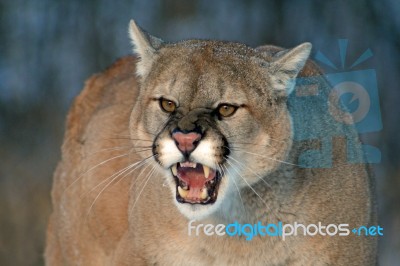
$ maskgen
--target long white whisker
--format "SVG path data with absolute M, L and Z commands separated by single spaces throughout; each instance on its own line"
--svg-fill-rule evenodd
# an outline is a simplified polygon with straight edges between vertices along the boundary
M 129 170 L 129 172 L 127 173 L 116 182 L 115 185 L 119 183 L 122 179 L 131 174 L 136 170 L 141 167 L 145 165 L 146 164 L 150 165 L 149 161 L 151 161 L 151 159 L 155 156 L 153 155 L 143 160 L 140 164 L 141 165 L 137 165 L 134 169 Z M 134 183 L 136 181 L 135 179 Z
M 66 187 L 63 193 L 64 193 L 78 181 L 86 174 L 92 170 L 110 161 L 126 156 L 127 156 L 131 153 L 124 153 L 126 154 L 119 155 L 103 161 L 100 163 L 92 167 L 81 174 L 69 185 Z
M 271 140 L 279 142 L 287 143 L 288 140 L 285 140 L 277 139 L 269 137 L 269 140 Z
M 248 186 L 258 197 L 264 204 L 267 209 L 276 216 L 279 220 L 283 220 L 278 213 L 273 210 L 272 209 L 265 201 L 255 190 L 247 181 L 229 161 L 228 159 L 227 162 L 227 163 L 231 165 L 234 171 L 235 170 L 243 180 Z
M 145 141 L 152 142 L 154 141 L 150 139 L 146 139 L 132 138 L 133 137 L 129 134 L 125 135 L 121 134 L 115 134 L 111 133 L 110 135 L 117 136 L 115 137 L 120 137 L 125 139 L 136 140 Z
M 149 134 L 155 137 L 158 136 L 156 134 L 143 130 L 142 130 L 138 128 L 136 128 L 136 130 Z
M 288 140 L 282 140 L 269 137 L 269 141 L 270 140 L 278 142 L 287 143 Z M 229 136 L 226 137 L 229 139 L 230 139 L 234 137 L 241 136 L 246 134 L 248 133 L 244 133 L 235 135 Z
M 154 156 L 150 156 L 140 161 L 134 162 L 136 163 L 131 164 L 124 168 L 120 170 L 108 177 L 103 180 L 89 191 L 85 193 L 83 197 L 84 197 L 87 195 L 88 195 L 98 187 L 109 180 L 110 179 L 112 179 L 110 183 L 107 184 L 109 184 L 111 183 L 117 178 L 128 171 L 134 167 L 136 167 L 131 171 L 133 171 L 140 167 L 148 160 Z M 107 186 L 108 185 L 104 186 L 107 187 Z
M 251 168 L 248 167 L 244 164 L 237 160 L 232 156 L 230 154 L 229 158 L 235 161 L 239 166 L 242 165 L 242 169 L 247 169 L 249 170 L 256 176 L 265 183 L 268 187 L 272 189 L 272 186 L 258 174 L 254 172 Z
M 221 166 L 224 167 L 226 170 L 231 176 L 232 181 L 233 181 L 236 188 L 238 192 L 242 205 L 244 211 L 247 212 L 245 206 L 244 207 L 244 202 L 239 188 L 235 180 L 234 181 L 234 177 L 226 166 Z
M 254 146 L 265 147 L 269 147 L 273 146 L 270 144 L 260 145 L 262 144 L 248 143 L 243 143 L 235 142 L 234 146 L 235 145 L 235 146 L 238 145 L 249 145 Z M 233 145 L 232 147 L 235 148 Z M 238 148 L 240 148 L 239 146 Z
M 144 167 L 136 177 L 134 181 L 132 183 L 130 187 L 130 190 L 132 190 L 132 189 L 135 184 L 140 178 L 143 173 L 147 170 L 150 165 L 151 167 L 151 163 L 147 162 L 145 163 L 148 164 Z M 137 185 L 139 186 L 147 179 L 145 178 Z M 154 155 L 151 157 L 155 157 Z
M 267 207 L 269 207 L 267 203 L 264 200 L 255 190 L 247 181 L 233 165 L 229 160 L 226 160 L 227 163 L 231 166 L 233 170 L 235 170 L 242 179 L 248 186 L 260 199 Z
M 255 153 L 245 151 L 241 149 L 240 150 L 240 151 L 245 153 L 257 156 L 271 160 L 275 161 L 289 165 L 300 167 L 302 166 L 295 164 L 280 160 L 265 156 Z
M 132 207 L 129 212 L 130 214 L 130 216 L 133 212 L 134 208 L 136 205 L 142 193 L 148 182 L 154 173 L 157 166 L 155 164 L 152 169 L 150 171 L 146 181 L 141 190 L 136 198 L 134 203 Z
M 119 150 L 127 149 L 131 148 L 132 150 L 132 151 L 129 152 L 129 154 L 142 152 L 150 150 L 152 150 L 151 146 L 145 147 L 135 147 L 131 145 L 123 146 L 110 148 L 102 149 L 94 152 L 90 154 L 84 156 L 84 159 L 88 158 L 96 154 L 101 153 L 106 151 L 110 151 Z M 133 152 L 133 148 L 142 148 L 142 150 L 136 150 Z
M 108 180 L 111 179 L 101 190 L 95 198 L 89 208 L 87 215 L 89 215 L 91 210 L 99 197 L 104 192 L 107 187 L 120 176 L 125 173 L 130 169 L 134 167 L 138 164 L 143 163 L 143 161 L 141 161 L 130 165 L 129 166 L 124 168 L 116 173 L 107 178 L 101 182 L 89 191 L 87 194 L 89 194 L 95 189 L 102 184 Z M 141 166 L 140 164 L 137 168 Z M 148 157 L 146 160 L 149 159 Z M 125 174 L 124 178 L 126 176 Z M 121 177 L 120 181 L 122 179 Z

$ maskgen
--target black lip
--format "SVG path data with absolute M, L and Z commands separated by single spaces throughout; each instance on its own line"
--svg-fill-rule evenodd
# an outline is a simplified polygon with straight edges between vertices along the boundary
M 193 202 L 189 201 L 186 200 L 179 195 L 178 190 L 179 181 L 178 177 L 177 177 L 172 174 L 174 178 L 176 185 L 176 200 L 180 203 L 185 204 L 183 203 L 194 204 L 199 204 L 203 205 L 212 204 L 216 202 L 218 194 L 218 191 L 221 179 L 221 175 L 219 171 L 216 171 L 216 176 L 214 179 L 214 183 L 212 184 L 208 182 L 206 185 L 208 190 L 209 198 L 204 201 Z

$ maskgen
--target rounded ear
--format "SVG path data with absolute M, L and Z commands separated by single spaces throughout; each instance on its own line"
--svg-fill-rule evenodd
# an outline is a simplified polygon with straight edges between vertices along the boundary
M 137 54 L 140 60 L 137 64 L 137 75 L 143 78 L 149 73 L 157 52 L 162 46 L 164 42 L 160 39 L 152 36 L 143 30 L 136 24 L 134 20 L 131 20 L 129 26 L 129 34 L 133 47 L 133 52 Z
M 278 52 L 274 56 L 274 61 L 271 62 L 269 66 L 269 71 L 273 86 L 276 91 L 278 95 L 289 95 L 293 91 L 295 84 L 295 80 L 298 74 L 304 66 L 310 54 L 312 46 L 311 43 L 306 42 L 295 47 L 294 48 Z

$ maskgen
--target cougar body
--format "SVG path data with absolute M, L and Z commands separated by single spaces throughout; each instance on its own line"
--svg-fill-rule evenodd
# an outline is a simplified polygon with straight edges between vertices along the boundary
M 90 78 L 74 102 L 68 115 L 61 159 L 55 172 L 52 193 L 53 211 L 49 222 L 45 257 L 47 265 L 376 265 L 376 238 L 357 236 L 351 233 L 346 236 L 305 236 L 301 234 L 289 237 L 257 236 L 249 241 L 245 236 L 236 237 L 188 233 L 188 224 L 229 224 L 235 222 L 243 224 L 269 223 L 334 224 L 348 224 L 349 229 L 376 224 L 376 213 L 372 178 L 365 164 L 349 164 L 346 156 L 346 140 L 359 141 L 355 128 L 346 129 L 346 137 L 333 139 L 331 168 L 305 168 L 298 165 L 299 154 L 310 149 L 317 149 L 322 145 L 316 141 L 297 141 L 294 137 L 293 122 L 297 115 L 291 114 L 288 98 L 295 88 L 295 78 L 300 77 L 320 77 L 323 72 L 308 58 L 312 45 L 306 43 L 287 50 L 273 46 L 264 46 L 254 49 L 242 44 L 218 41 L 190 40 L 177 43 L 167 43 L 144 32 L 132 21 L 130 32 L 136 55 L 122 58 L 105 71 Z M 306 130 L 320 130 L 322 134 L 338 129 L 326 117 L 323 104 L 317 101 L 312 106 L 308 106 L 314 122 Z M 323 79 L 319 79 L 323 94 L 328 92 L 329 84 Z

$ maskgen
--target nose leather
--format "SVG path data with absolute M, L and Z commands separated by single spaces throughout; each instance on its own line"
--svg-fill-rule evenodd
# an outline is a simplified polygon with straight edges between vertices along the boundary
M 182 132 L 176 132 L 172 134 L 172 137 L 175 141 L 179 150 L 184 153 L 188 153 L 192 152 L 195 148 L 198 142 L 201 138 L 201 135 L 195 132 L 186 133 L 186 134 Z

